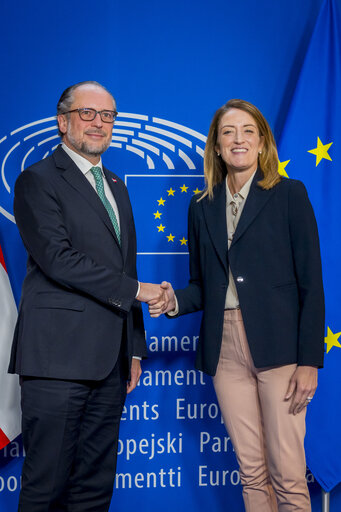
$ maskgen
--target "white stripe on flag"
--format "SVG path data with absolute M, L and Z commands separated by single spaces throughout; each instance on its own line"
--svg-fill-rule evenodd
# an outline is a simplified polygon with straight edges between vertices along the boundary
M 0 428 L 10 441 L 20 434 L 21 429 L 20 426 L 21 419 L 20 406 L 20 395 L 19 384 L 17 375 L 9 375 L 7 371 L 13 334 L 17 315 L 17 311 L 7 273 L 0 261 L 0 310 L 1 314 L 0 331 Z

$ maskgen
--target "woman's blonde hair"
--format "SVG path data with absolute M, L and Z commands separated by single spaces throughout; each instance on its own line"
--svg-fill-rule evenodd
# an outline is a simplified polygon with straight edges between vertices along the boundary
M 212 120 L 209 131 L 205 148 L 204 159 L 204 171 L 206 188 L 200 199 L 208 195 L 212 200 L 214 186 L 220 183 L 225 179 L 227 172 L 225 163 L 221 157 L 217 155 L 216 148 L 220 121 L 223 115 L 231 109 L 238 109 L 246 112 L 252 116 L 256 123 L 260 134 L 264 139 L 264 145 L 261 153 L 258 157 L 259 166 L 263 174 L 263 178 L 257 184 L 264 189 L 270 189 L 274 186 L 282 179 L 278 171 L 278 155 L 275 140 L 270 127 L 268 123 L 260 111 L 252 104 L 246 101 L 238 99 L 231 99 L 224 105 L 217 110 Z

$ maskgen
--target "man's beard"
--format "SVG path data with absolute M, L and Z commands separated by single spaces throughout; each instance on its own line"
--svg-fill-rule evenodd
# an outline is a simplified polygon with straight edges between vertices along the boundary
M 99 156 L 107 150 L 110 145 L 110 140 L 105 142 L 100 146 L 94 143 L 93 145 L 84 141 L 81 142 L 74 138 L 68 126 L 67 135 L 68 139 L 77 151 L 84 154 L 91 156 Z

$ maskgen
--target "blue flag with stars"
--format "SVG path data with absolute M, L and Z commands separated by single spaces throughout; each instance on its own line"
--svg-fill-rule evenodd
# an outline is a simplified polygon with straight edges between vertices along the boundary
M 138 237 L 138 254 L 188 254 L 187 237 L 187 214 L 190 201 L 193 195 L 200 192 L 204 187 L 204 177 L 199 175 L 166 175 L 126 175 L 126 182 L 129 189 L 129 194 L 134 207 L 134 215 L 137 233 L 143 233 L 143 236 Z
M 307 465 L 323 488 L 328 492 L 341 481 L 341 412 L 340 401 L 341 379 L 341 317 L 340 313 L 341 299 L 341 209 L 340 200 L 341 178 L 341 5 L 338 0 L 326 0 L 322 5 L 309 46 L 279 145 L 280 171 L 283 175 L 302 180 L 306 186 L 316 215 L 320 237 L 326 305 L 325 362 L 324 369 L 319 372 L 319 383 L 316 394 L 307 411 L 307 426 L 306 445 Z

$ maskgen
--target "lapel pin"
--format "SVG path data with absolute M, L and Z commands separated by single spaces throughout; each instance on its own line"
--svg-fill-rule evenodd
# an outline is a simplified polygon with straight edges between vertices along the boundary
M 117 183 L 117 180 L 114 178 L 112 178 L 112 181 L 115 183 Z

